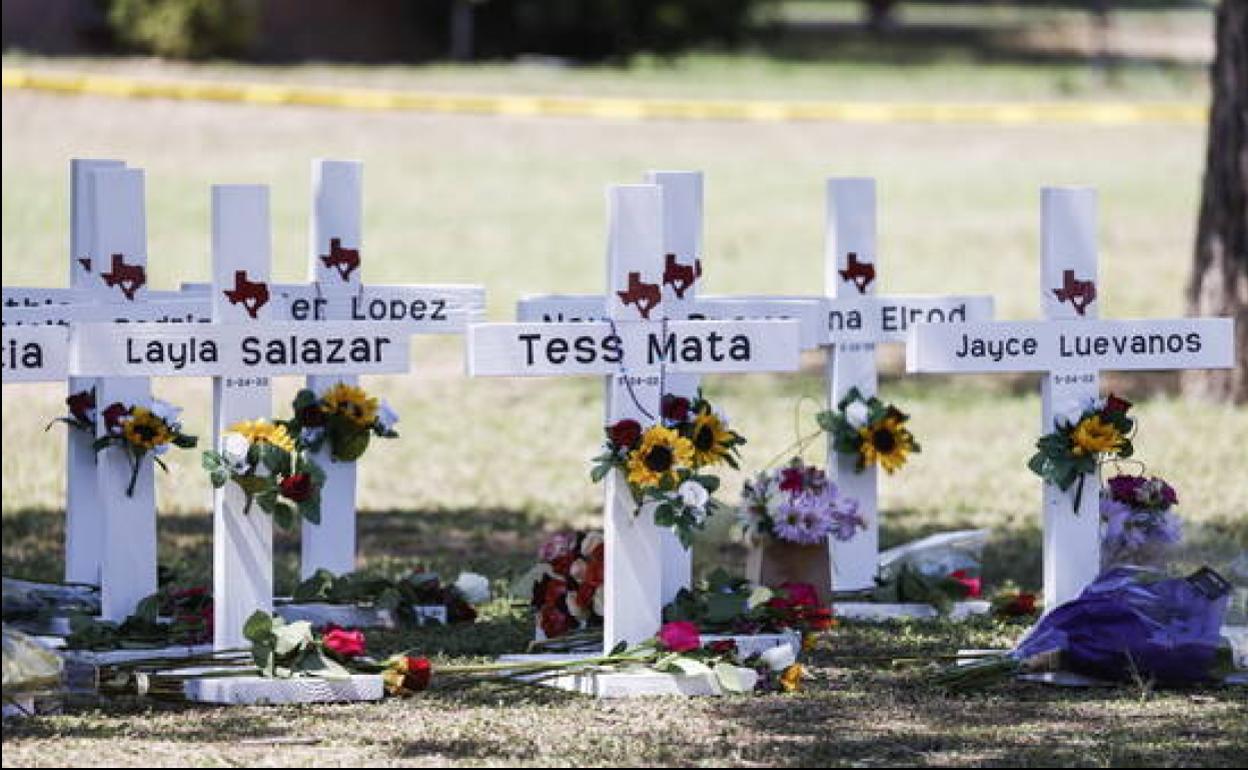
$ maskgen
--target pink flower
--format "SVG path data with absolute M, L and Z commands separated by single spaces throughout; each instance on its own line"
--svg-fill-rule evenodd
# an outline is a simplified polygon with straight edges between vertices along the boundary
M 964 570 L 957 570 L 949 575 L 949 578 L 964 586 L 967 589 L 966 598 L 980 598 L 982 595 L 982 580 L 977 577 L 973 578 Z
M 365 637 L 362 631 L 355 629 L 345 629 L 330 623 L 326 628 L 322 636 L 322 641 L 325 648 L 336 655 L 345 658 L 350 658 L 365 654 Z
M 800 494 L 803 490 L 805 483 L 805 476 L 804 469 L 799 466 L 797 467 L 788 467 L 781 469 L 779 487 L 781 491 L 794 495 Z
M 693 623 L 685 621 L 674 621 L 663 625 L 657 636 L 658 640 L 663 648 L 673 652 L 686 652 L 698 649 L 701 645 L 700 636 L 697 626 Z
M 566 532 L 560 532 L 553 535 L 540 547 L 539 556 L 541 561 L 549 563 L 572 552 L 576 548 L 577 538 L 576 533 Z

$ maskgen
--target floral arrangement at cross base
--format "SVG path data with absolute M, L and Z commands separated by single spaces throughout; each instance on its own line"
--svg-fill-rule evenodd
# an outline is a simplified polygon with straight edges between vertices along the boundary
M 417 606 L 445 606 L 448 624 L 472 623 L 478 615 L 474 605 L 490 601 L 490 589 L 488 579 L 466 571 L 452 584 L 444 584 L 436 573 L 418 570 L 398 580 L 359 572 L 337 575 L 320 568 L 312 576 L 298 585 L 291 596 L 294 603 L 321 602 L 336 604 L 368 605 L 389 611 L 404 625 L 418 624 Z
M 921 448 L 905 424 L 910 417 L 892 404 L 886 403 L 874 396 L 866 397 L 854 386 L 838 403 L 835 409 L 820 412 L 816 418 L 820 427 L 831 435 L 833 451 L 856 459 L 855 468 L 858 473 L 877 464 L 891 474 L 908 462 L 909 454 L 921 452 Z
M 440 680 L 459 688 L 476 684 L 536 684 L 555 677 L 644 669 L 677 675 L 710 676 L 724 693 L 797 692 L 809 676 L 789 644 L 743 659 L 732 640 L 705 644 L 693 622 L 667 622 L 654 638 L 628 648 L 623 642 L 608 654 L 574 659 L 433 666 L 429 658 L 409 650 L 379 661 L 367 654 L 367 636 L 361 630 L 329 627 L 318 633 L 307 621 L 288 622 L 259 610 L 245 621 L 244 635 L 251 645 L 249 650 L 227 650 L 174 661 L 154 659 L 100 667 L 98 674 L 99 692 L 105 695 L 132 695 L 184 702 L 187 679 L 259 676 L 276 679 L 317 678 L 335 680 L 358 674 L 381 674 L 388 695 L 408 698 Z
M 203 452 L 202 462 L 214 488 L 221 488 L 230 482 L 237 484 L 245 493 L 244 513 L 249 513 L 254 502 L 282 528 L 293 528 L 300 517 L 314 523 L 320 523 L 320 492 L 325 480 L 324 472 L 307 454 L 306 450 L 291 436 L 284 425 L 260 419 L 236 423 L 222 436 L 220 450 Z
M 386 401 L 370 395 L 363 388 L 339 382 L 319 396 L 310 389 L 299 390 L 293 402 L 294 418 L 282 423 L 290 435 L 296 436 L 309 451 L 316 452 L 328 443 L 331 459 L 341 462 L 351 462 L 360 458 L 369 446 L 371 437 L 395 438 L 399 435 L 393 428 L 400 418 Z
M 682 621 L 694 623 L 702 632 L 752 635 L 781 632 L 791 629 L 806 634 L 827 631 L 835 625 L 832 610 L 820 602 L 815 586 L 808 583 L 785 583 L 773 588 L 758 585 L 744 578 L 736 578 L 718 569 L 691 587 L 681 589 L 673 601 L 663 608 L 663 619 L 668 622 Z
M 789 464 L 769 473 L 763 472 L 744 483 L 737 513 L 750 550 L 747 559 L 747 578 L 759 585 L 777 585 L 783 583 L 806 583 L 816 586 L 822 603 L 827 604 L 831 599 L 831 567 L 828 543 L 830 538 L 845 542 L 868 525 L 858 510 L 858 501 L 840 495 L 837 487 L 817 466 L 807 465 L 799 458 L 794 458 Z
M 800 458 L 794 458 L 789 464 L 770 473 L 762 472 L 744 484 L 738 509 L 738 516 L 747 539 L 753 541 L 765 537 L 800 545 L 818 545 L 826 542 L 829 537 L 847 542 L 859 531 L 866 528 L 867 523 L 858 510 L 858 500 L 840 495 L 837 487 L 819 467 L 805 464 Z
M 132 468 L 126 491 L 127 496 L 133 496 L 143 459 L 150 454 L 155 464 L 167 473 L 168 467 L 161 458 L 172 447 L 187 449 L 194 448 L 198 441 L 196 437 L 184 433 L 178 419 L 182 409 L 162 400 L 153 398 L 142 404 L 127 404 L 115 401 L 98 414 L 104 425 L 104 433 L 93 441 L 93 448 L 97 453 L 111 447 L 123 449 Z M 83 391 L 67 398 L 70 414 L 54 421 L 64 422 L 75 428 L 95 432 L 96 411 L 94 405 L 94 392 Z
M 520 585 L 531 585 L 530 602 L 537 619 L 537 626 L 543 637 L 553 639 L 602 625 L 605 594 L 605 545 L 601 532 L 556 532 L 539 550 L 539 563 L 520 581 Z
M 721 463 L 737 469 L 739 448 L 747 440 L 730 428 L 726 417 L 714 409 L 700 394 L 692 399 L 668 394 L 661 400 L 661 420 L 645 430 L 637 420 L 626 419 L 605 427 L 606 440 L 603 452 L 595 458 L 590 478 L 599 483 L 613 470 L 618 470 L 625 478 L 638 505 L 637 513 L 651 513 L 657 526 L 672 528 L 686 548 L 690 546 L 694 532 L 703 528 L 707 519 L 721 504 L 712 497 L 720 485 L 719 478 L 702 470 Z
M 66 640 L 66 648 L 71 649 L 103 650 L 124 649 L 147 649 L 178 645 L 197 645 L 211 642 L 213 629 L 213 602 L 209 590 L 201 585 L 182 589 L 169 584 L 156 593 L 140 601 L 134 612 L 119 623 L 99 620 L 91 614 L 79 613 L 70 616 L 70 633 Z
M 1171 550 L 1182 538 L 1182 522 L 1172 509 L 1178 502 L 1177 494 L 1172 486 L 1161 478 L 1119 474 L 1110 478 L 1101 492 L 1100 513 L 1102 524 L 1102 568 L 1125 564 L 1162 566 Z
M 1028 468 L 1046 481 L 1065 491 L 1076 485 L 1073 507 L 1077 513 L 1081 504 L 1085 475 L 1094 473 L 1102 461 L 1113 458 L 1130 458 L 1134 452 L 1131 437 L 1135 427 L 1135 420 L 1127 415 L 1132 403 L 1112 394 L 1108 398 L 1095 400 L 1074 414 L 1063 415 L 1055 419 L 1055 430 L 1042 436 L 1036 443 L 1037 451 L 1028 462 Z

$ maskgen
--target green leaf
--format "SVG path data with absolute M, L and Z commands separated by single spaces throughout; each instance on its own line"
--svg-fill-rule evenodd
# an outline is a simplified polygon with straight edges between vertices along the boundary
M 319 525 L 322 520 L 321 507 L 319 494 L 298 504 L 298 515 L 303 519 L 313 524 Z
M 594 483 L 599 483 L 609 474 L 613 467 L 613 465 L 606 463 L 600 463 L 592 468 L 591 473 L 591 481 Z
M 179 448 L 187 449 L 191 449 L 196 447 L 198 443 L 198 439 L 197 437 L 184 434 L 179 434 L 173 439 L 172 443 Z
M 358 460 L 366 451 L 370 443 L 371 435 L 370 430 L 357 428 L 352 424 L 351 430 L 330 431 L 330 439 L 333 459 L 342 462 L 352 462 Z
M 273 515 L 274 523 L 280 528 L 288 530 L 293 530 L 298 520 L 298 511 L 289 501 L 275 496 L 272 501 L 271 509 L 265 509 Z M 264 505 L 261 501 L 261 508 L 264 509 Z M 259 496 L 257 500 L 263 500 Z
M 261 610 L 256 610 L 246 621 L 243 628 L 243 636 L 254 644 L 268 640 L 272 633 L 273 617 Z

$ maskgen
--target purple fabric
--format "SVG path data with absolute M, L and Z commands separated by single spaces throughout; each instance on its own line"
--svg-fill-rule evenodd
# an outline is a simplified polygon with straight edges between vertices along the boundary
M 1111 680 L 1131 680 L 1135 675 L 1165 685 L 1195 684 L 1212 679 L 1211 667 L 1221 643 L 1221 628 L 1229 597 L 1211 599 L 1185 579 L 1161 578 L 1154 572 L 1122 566 L 1104 573 L 1076 598 L 1054 609 L 1040 620 L 1012 654 L 1020 660 L 1042 653 L 1060 651 L 1063 667 L 1082 674 Z

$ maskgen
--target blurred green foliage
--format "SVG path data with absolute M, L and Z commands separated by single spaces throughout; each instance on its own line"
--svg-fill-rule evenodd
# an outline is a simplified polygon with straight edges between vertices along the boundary
M 248 0 L 110 0 L 108 19 L 119 42 L 134 49 L 165 57 L 183 59 L 201 59 L 237 55 L 247 52 L 256 34 L 259 16 L 258 3 Z

